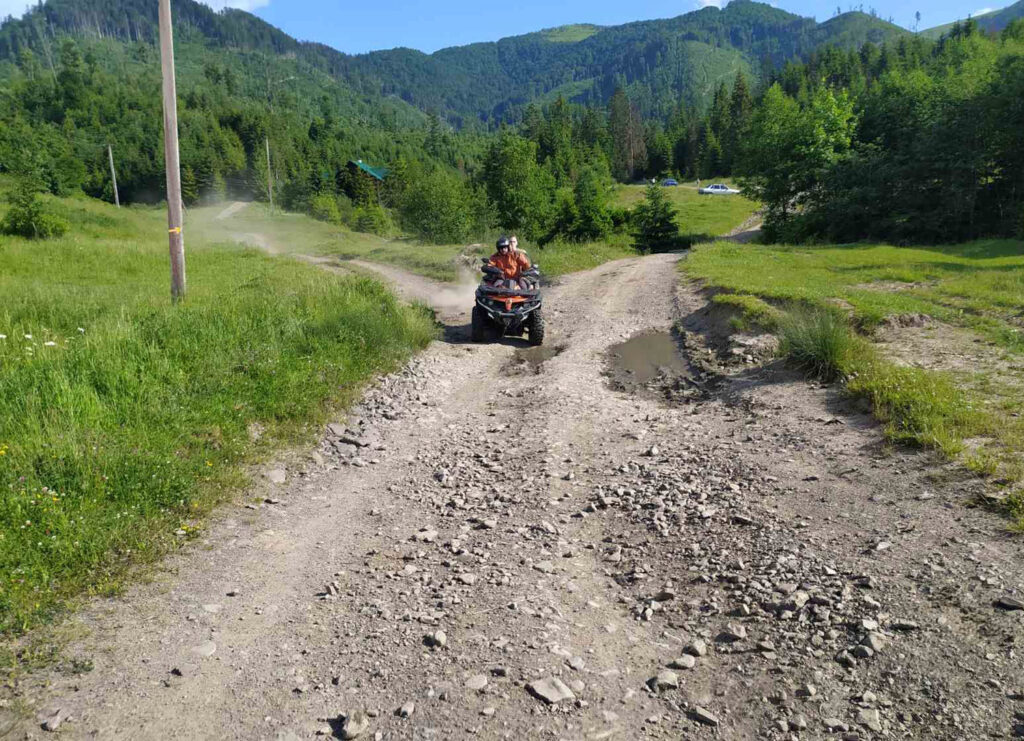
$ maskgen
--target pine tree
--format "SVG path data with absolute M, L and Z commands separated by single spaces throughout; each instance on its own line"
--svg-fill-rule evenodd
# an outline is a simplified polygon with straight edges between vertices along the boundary
M 543 114 L 535 103 L 530 103 L 525 110 L 521 129 L 522 135 L 526 138 L 539 144 L 541 139 L 545 123 Z
M 711 127 L 706 127 L 701 147 L 698 169 L 698 177 L 703 178 L 711 178 L 722 173 L 722 149 L 719 141 Z
M 382 199 L 385 206 L 392 208 L 398 207 L 410 183 L 409 168 L 408 162 L 402 155 L 389 164 L 387 177 L 382 185 Z
M 537 164 L 537 145 L 505 129 L 490 146 L 485 163 L 483 177 L 487 193 L 496 213 L 497 221 L 495 225 L 503 229 L 520 233 L 528 239 L 539 239 L 548 233 L 554 184 L 552 176 Z
M 726 84 L 723 81 L 716 91 L 708 118 L 710 126 L 716 138 L 720 138 L 724 136 L 730 125 L 730 94 Z
M 639 112 L 630 100 L 622 88 L 617 88 L 609 103 L 609 130 L 612 142 L 612 173 L 620 181 L 631 181 L 646 164 L 647 155 L 643 135 L 643 127 Z
M 672 165 L 672 145 L 668 137 L 659 125 L 650 125 L 647 130 L 646 145 L 648 157 L 647 161 L 646 174 L 648 178 L 657 178 L 667 175 Z
M 677 246 L 679 239 L 679 228 L 676 222 L 676 213 L 662 188 L 654 183 L 646 187 L 645 200 L 635 208 L 633 217 L 634 233 L 634 244 L 637 250 L 644 253 L 668 250 Z
M 739 149 L 753 109 L 753 100 L 745 77 L 740 71 L 736 78 L 730 99 L 729 124 L 722 141 L 723 157 L 723 172 L 730 175 L 735 169 Z
M 187 206 L 192 206 L 199 202 L 199 184 L 194 170 L 188 166 L 184 166 L 181 172 L 181 190 L 182 202 Z

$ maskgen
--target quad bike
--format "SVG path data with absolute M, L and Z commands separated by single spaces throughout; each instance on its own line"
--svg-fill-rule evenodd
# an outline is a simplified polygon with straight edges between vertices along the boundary
M 483 342 L 489 334 L 501 336 L 521 336 L 525 333 L 532 346 L 542 346 L 545 331 L 542 310 L 542 300 L 539 288 L 539 268 L 535 265 L 521 274 L 520 279 L 514 280 L 506 279 L 500 269 L 490 266 L 486 257 L 482 268 L 485 278 L 476 291 L 476 300 L 472 312 L 472 341 Z

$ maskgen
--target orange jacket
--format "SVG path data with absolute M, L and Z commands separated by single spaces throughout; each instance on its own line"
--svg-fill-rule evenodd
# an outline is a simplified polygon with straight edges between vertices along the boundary
M 506 278 L 511 279 L 517 279 L 522 271 L 529 269 L 532 264 L 526 253 L 520 250 L 514 251 L 510 251 L 507 255 L 503 255 L 499 252 L 492 255 L 489 261 L 489 265 L 496 267 L 502 270 Z

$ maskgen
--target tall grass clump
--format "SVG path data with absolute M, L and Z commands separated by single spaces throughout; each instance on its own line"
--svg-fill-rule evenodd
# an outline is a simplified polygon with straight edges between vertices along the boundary
M 836 381 L 849 367 L 853 353 L 864 344 L 852 332 L 847 320 L 838 312 L 823 308 L 798 308 L 787 314 L 779 321 L 780 351 L 794 365 L 810 376 L 828 382 Z
M 868 341 L 855 333 L 847 320 L 839 311 L 826 307 L 799 307 L 785 315 L 779 323 L 780 351 L 790 362 L 810 376 L 828 382 L 843 380 L 848 393 L 869 399 L 875 417 L 885 424 L 887 438 L 894 442 L 938 449 L 951 458 L 957 455 L 964 449 L 963 439 L 990 431 L 991 422 L 967 394 L 960 389 L 947 374 L 896 364 L 882 357 Z
M 118 584 L 127 567 L 158 555 L 193 530 L 200 517 L 244 482 L 244 464 L 280 445 L 317 431 L 332 407 L 348 399 L 372 376 L 392 369 L 436 336 L 434 321 L 426 311 L 403 306 L 377 281 L 356 277 L 340 278 L 300 263 L 227 247 L 192 250 L 189 257 L 190 297 L 176 308 L 170 305 L 163 243 L 124 239 L 136 229 L 160 235 L 160 213 L 79 214 L 83 232 L 106 234 L 104 240 L 76 237 L 42 243 L 14 240 L 0 251 L 0 481 L 0 633 L 18 632 L 40 622 L 77 594 L 102 592 Z M 254 422 L 267 430 L 259 444 L 248 433 Z
M 951 459 L 963 451 L 965 439 L 977 435 L 989 434 L 992 430 L 992 422 L 977 406 L 973 399 L 962 391 L 947 374 L 894 364 L 882 358 L 872 347 L 866 346 L 854 356 L 847 388 L 849 392 L 869 399 L 875 416 L 886 425 L 886 437 L 894 442 L 938 449 Z

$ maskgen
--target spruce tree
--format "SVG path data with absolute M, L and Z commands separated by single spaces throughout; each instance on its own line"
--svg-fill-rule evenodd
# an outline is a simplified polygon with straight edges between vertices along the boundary
M 645 200 L 636 207 L 633 214 L 634 236 L 634 245 L 637 250 L 644 253 L 670 250 L 677 246 L 679 241 L 679 228 L 676 222 L 676 211 L 669 201 L 663 189 L 655 183 L 647 186 L 645 193 Z

